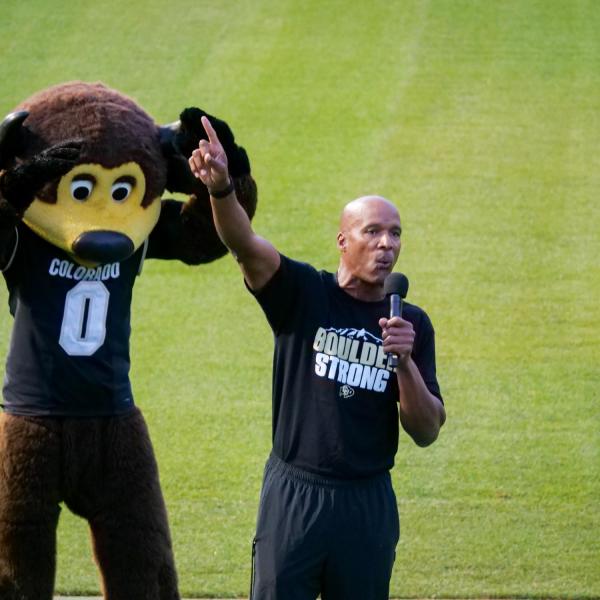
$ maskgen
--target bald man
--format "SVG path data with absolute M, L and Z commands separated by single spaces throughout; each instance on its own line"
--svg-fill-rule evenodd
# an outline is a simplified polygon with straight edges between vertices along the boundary
M 384 294 L 384 282 L 397 260 L 401 245 L 401 221 L 396 207 L 380 196 L 359 197 L 343 208 L 337 240 L 340 258 L 336 274 L 319 270 L 281 255 L 269 242 L 254 233 L 246 214 L 237 201 L 229 175 L 225 153 L 208 119 L 202 118 L 209 140 L 202 141 L 189 160 L 193 172 L 209 188 L 214 218 L 220 236 L 239 263 L 247 285 L 263 309 L 275 336 L 273 387 L 273 449 L 266 464 L 253 549 L 254 576 L 251 585 L 251 600 L 314 600 L 321 593 L 322 600 L 387 600 L 399 532 L 398 510 L 389 474 L 398 447 L 399 423 L 418 445 L 427 446 L 436 439 L 446 415 L 435 371 L 434 329 L 423 309 L 405 303 L 403 317 L 385 318 L 390 309 Z M 391 353 L 399 357 L 395 372 L 387 360 Z

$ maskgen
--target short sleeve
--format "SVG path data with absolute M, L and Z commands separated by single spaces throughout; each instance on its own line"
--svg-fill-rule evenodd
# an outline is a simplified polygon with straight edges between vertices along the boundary
M 413 352 L 413 359 L 429 391 L 443 402 L 439 384 L 437 379 L 436 370 L 435 343 L 435 332 L 432 324 L 428 316 L 425 312 L 421 312 L 421 316 L 418 327 L 416 348 Z
M 281 254 L 281 261 L 278 269 L 266 285 L 256 292 L 252 291 L 246 284 L 247 288 L 255 297 L 265 314 L 270 326 L 276 335 L 292 328 L 302 307 L 302 298 L 311 288 L 311 282 L 318 277 L 317 271 L 308 264 L 295 261 Z

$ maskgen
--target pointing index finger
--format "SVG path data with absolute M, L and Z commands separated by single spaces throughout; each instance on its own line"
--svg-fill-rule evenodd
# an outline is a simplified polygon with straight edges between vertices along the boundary
M 202 116 L 201 121 L 206 132 L 208 136 L 209 141 L 212 145 L 212 143 L 220 144 L 218 137 L 210 121 L 206 116 Z

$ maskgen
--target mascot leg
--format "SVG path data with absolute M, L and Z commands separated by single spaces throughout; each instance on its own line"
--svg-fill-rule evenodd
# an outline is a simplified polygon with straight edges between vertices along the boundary
M 72 461 L 79 464 L 72 473 L 73 481 L 72 491 L 67 492 L 66 503 L 69 508 L 89 521 L 91 529 L 95 555 L 102 577 L 102 586 L 106 600 L 179 600 L 173 554 L 165 506 L 159 482 L 157 466 L 145 422 L 138 409 L 134 413 L 121 417 L 102 419 L 91 419 L 87 423 L 73 422 L 73 429 L 67 427 L 64 432 L 72 438 L 71 446 L 78 456 L 73 456 Z
M 50 419 L 21 417 L 1 413 L 0 418 L 0 599 L 5 600 L 52 600 L 56 560 L 56 529 L 59 512 L 60 447 L 58 434 L 53 429 L 54 421 Z

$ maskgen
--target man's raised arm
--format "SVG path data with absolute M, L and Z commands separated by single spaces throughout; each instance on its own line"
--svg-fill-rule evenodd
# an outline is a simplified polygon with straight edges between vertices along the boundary
M 201 120 L 209 140 L 200 140 L 198 149 L 194 150 L 189 160 L 189 164 L 193 174 L 205 184 L 209 191 L 215 225 L 220 238 L 237 259 L 247 283 L 253 291 L 258 291 L 270 280 L 280 266 L 280 255 L 272 244 L 254 233 L 249 218 L 237 200 L 233 183 L 229 175 L 227 159 L 224 149 L 208 118 L 203 116 Z

